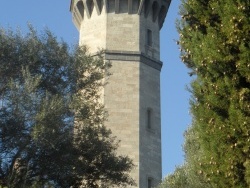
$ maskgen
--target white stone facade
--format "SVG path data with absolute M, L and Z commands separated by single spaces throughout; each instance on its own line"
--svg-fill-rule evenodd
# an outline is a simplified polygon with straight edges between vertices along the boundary
M 70 9 L 73 15 L 73 21 L 78 29 L 80 34 L 80 44 L 88 46 L 90 52 L 95 53 L 100 49 L 105 50 L 105 59 L 112 63 L 111 75 L 108 79 L 108 83 L 104 89 L 104 96 L 103 100 L 109 115 L 106 125 L 121 142 L 119 150 L 120 154 L 128 155 L 133 161 L 136 167 L 130 174 L 136 181 L 138 188 L 146 188 L 155 186 L 160 182 L 162 177 L 161 158 L 161 124 L 160 101 L 160 72 L 162 64 L 160 60 L 160 37 L 159 33 L 165 18 L 171 0 L 72 0 Z

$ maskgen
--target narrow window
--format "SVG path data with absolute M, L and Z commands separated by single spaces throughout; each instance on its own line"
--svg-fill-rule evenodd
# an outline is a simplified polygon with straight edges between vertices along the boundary
M 108 6 L 108 12 L 110 13 L 115 12 L 115 0 L 109 0 L 108 2 L 107 0 Z
M 148 186 L 146 187 L 151 188 L 153 187 L 152 182 L 152 178 L 148 178 L 147 186 L 148 184 Z
M 152 128 L 152 111 L 149 107 L 147 110 L 147 128 L 150 129 Z
M 152 32 L 149 28 L 147 31 L 147 44 L 148 46 L 152 46 Z
M 94 8 L 94 2 L 91 0 L 87 0 L 86 3 L 89 13 L 89 16 L 91 16 Z
M 145 0 L 145 3 L 144 10 L 146 16 L 148 13 L 149 6 L 150 4 L 150 0 Z
M 160 10 L 158 20 L 160 28 L 162 27 L 164 20 L 164 19 L 166 15 L 167 10 L 165 6 L 162 6 Z
M 153 14 L 153 22 L 155 22 L 157 18 L 158 14 L 159 6 L 157 2 L 155 0 L 152 6 Z
M 80 14 L 82 19 L 83 19 L 84 15 L 84 6 L 82 1 L 79 1 L 76 5 L 78 10 Z

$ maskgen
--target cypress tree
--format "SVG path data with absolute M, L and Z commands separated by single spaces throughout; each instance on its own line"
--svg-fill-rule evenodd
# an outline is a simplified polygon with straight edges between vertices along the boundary
M 197 173 L 204 177 L 205 181 L 212 185 L 212 187 L 250 187 L 250 81 L 250 0 L 183 0 L 180 11 L 181 17 L 178 24 L 178 30 L 180 34 L 179 44 L 181 49 L 181 59 L 187 66 L 191 70 L 190 75 L 194 75 L 194 79 L 191 85 L 190 90 L 192 94 L 192 98 L 190 102 L 193 119 L 193 130 L 199 141 L 202 153 L 197 160 L 192 162 L 195 168 Z

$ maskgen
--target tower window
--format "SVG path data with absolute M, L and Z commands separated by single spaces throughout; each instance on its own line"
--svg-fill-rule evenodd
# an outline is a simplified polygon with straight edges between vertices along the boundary
M 154 1 L 153 6 L 152 4 L 153 14 L 153 22 L 155 22 L 157 18 L 158 14 L 159 6 L 157 2 L 158 1 Z
M 149 8 L 150 2 L 150 1 L 151 0 L 145 0 L 145 5 L 144 8 L 145 6 L 144 10 L 146 16 Z
M 147 110 L 147 127 L 148 129 L 152 129 L 152 111 L 149 107 Z
M 153 188 L 153 179 L 152 178 L 148 178 L 147 187 L 148 188 Z
M 165 6 L 162 6 L 159 13 L 158 21 L 160 25 L 160 29 L 162 27 L 164 20 L 164 19 L 166 15 L 167 10 Z
M 110 13 L 115 12 L 115 3 L 116 5 L 115 0 L 109 0 L 108 2 L 107 0 L 108 8 L 108 12 Z
M 83 19 L 84 15 L 84 6 L 82 1 L 79 1 L 76 5 L 78 10 L 80 14 L 82 19 Z
M 148 46 L 152 46 L 152 31 L 149 29 L 147 29 L 147 44 Z

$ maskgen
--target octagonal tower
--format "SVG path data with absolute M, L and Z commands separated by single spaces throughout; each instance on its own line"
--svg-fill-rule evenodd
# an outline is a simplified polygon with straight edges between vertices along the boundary
M 94 54 L 102 48 L 105 52 L 105 60 L 110 61 L 112 65 L 110 72 L 112 73 L 104 90 L 103 100 L 109 115 L 106 125 L 121 142 L 119 150 L 120 154 L 128 155 L 133 161 L 136 166 L 131 175 L 135 180 L 138 188 L 149 188 L 155 186 L 160 182 L 162 177 L 161 158 L 161 124 L 160 101 L 160 74 L 162 63 L 160 60 L 160 30 L 163 24 L 171 0 L 71 0 L 71 4 L 70 9 L 73 16 L 73 21 L 80 33 L 79 44 L 88 46 L 90 52 Z

